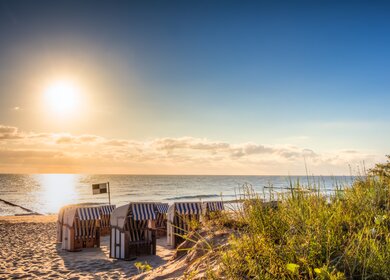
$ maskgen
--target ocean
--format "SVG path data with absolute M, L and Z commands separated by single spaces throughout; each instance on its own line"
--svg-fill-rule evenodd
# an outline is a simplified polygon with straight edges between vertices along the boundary
M 348 187 L 355 178 L 350 176 L 228 176 L 172 175 L 94 175 L 72 174 L 0 174 L 0 199 L 13 203 L 43 214 L 56 214 L 61 207 L 68 204 L 83 203 L 108 204 L 108 194 L 92 195 L 92 183 L 110 182 L 111 203 L 119 206 L 129 202 L 146 201 L 171 203 L 175 201 L 198 201 L 217 200 L 230 201 L 239 198 L 245 184 L 251 186 L 255 192 L 266 199 L 273 195 L 286 191 L 291 182 L 295 183 L 299 181 L 302 185 L 314 184 L 322 191 L 328 193 L 334 191 L 334 189 Z M 19 207 L 12 206 L 0 201 L 0 216 L 28 213 Z

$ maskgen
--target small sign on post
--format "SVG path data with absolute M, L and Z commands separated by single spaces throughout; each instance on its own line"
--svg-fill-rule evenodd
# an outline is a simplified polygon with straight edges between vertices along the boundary
M 109 203 L 109 205 L 111 205 L 110 198 L 110 191 L 109 182 L 105 182 L 107 183 L 92 184 L 92 189 L 93 195 L 95 195 L 99 194 L 108 193 Z

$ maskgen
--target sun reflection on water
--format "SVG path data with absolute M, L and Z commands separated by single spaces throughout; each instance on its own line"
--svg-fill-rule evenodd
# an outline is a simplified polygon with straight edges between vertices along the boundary
M 36 178 L 39 180 L 41 187 L 41 191 L 39 195 L 41 195 L 41 201 L 46 204 L 46 211 L 49 213 L 56 213 L 62 206 L 73 203 L 77 198 L 76 186 L 79 180 L 79 175 L 75 174 L 41 174 Z

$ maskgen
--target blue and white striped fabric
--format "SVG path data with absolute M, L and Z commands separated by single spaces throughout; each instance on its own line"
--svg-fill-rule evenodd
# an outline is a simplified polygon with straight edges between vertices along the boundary
M 131 207 L 133 218 L 133 219 L 137 221 L 144 220 L 155 220 L 156 218 L 156 214 L 154 208 L 155 203 L 133 203 L 132 205 L 131 203 Z
M 202 212 L 201 207 L 201 203 L 199 202 L 177 202 L 176 204 L 175 202 L 176 208 L 176 212 L 177 210 L 178 214 L 201 214 Z
M 210 211 L 220 211 L 224 210 L 224 205 L 222 201 L 212 201 L 208 202 L 203 202 L 207 204 L 207 209 Z
M 115 205 L 102 205 L 104 206 L 100 206 L 99 209 L 101 214 L 106 215 L 110 215 L 111 213 L 116 207 Z
M 77 213 L 80 220 L 95 220 L 100 219 L 100 215 L 99 208 L 97 207 L 86 207 L 84 208 L 77 208 Z
M 168 212 L 169 204 L 167 203 L 157 203 L 155 204 L 157 209 L 158 213 L 164 214 Z

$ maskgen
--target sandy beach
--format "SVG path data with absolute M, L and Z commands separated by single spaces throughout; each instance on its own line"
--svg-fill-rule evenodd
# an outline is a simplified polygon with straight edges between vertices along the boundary
M 0 217 L 0 279 L 33 279 L 37 278 L 54 279 L 111 279 L 132 278 L 139 274 L 134 264 L 136 262 L 146 262 L 155 268 L 165 264 L 172 256 L 174 251 L 164 246 L 167 238 L 161 238 L 157 240 L 157 255 L 140 257 L 133 261 L 126 261 L 110 259 L 107 245 L 109 244 L 109 236 L 102 237 L 100 248 L 94 248 L 84 249 L 80 252 L 69 252 L 61 249 L 61 244 L 56 244 L 56 216 L 6 216 Z

